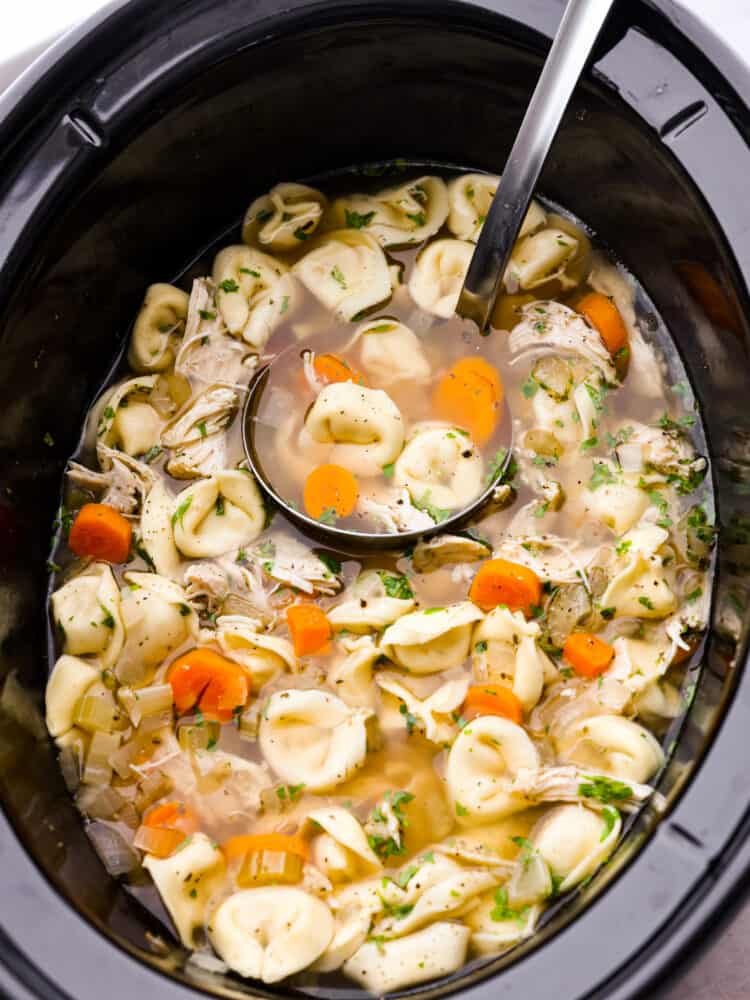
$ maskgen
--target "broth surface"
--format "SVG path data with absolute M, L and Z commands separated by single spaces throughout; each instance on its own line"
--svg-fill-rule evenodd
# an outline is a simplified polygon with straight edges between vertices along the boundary
M 535 931 L 548 902 L 590 878 L 616 847 L 626 819 L 647 799 L 687 703 L 680 690 L 707 619 L 711 591 L 712 503 L 703 435 L 690 388 L 663 326 L 642 329 L 653 312 L 643 289 L 599 248 L 582 226 L 550 205 L 535 203 L 509 269 L 490 336 L 481 339 L 451 314 L 492 189 L 485 174 L 408 174 L 397 167 L 393 175 L 336 177 L 315 186 L 281 185 L 249 206 L 240 242 L 201 258 L 176 285 L 151 285 L 131 336 L 127 363 L 93 406 L 66 481 L 51 603 L 53 670 L 47 696 L 47 725 L 60 746 L 62 769 L 106 865 L 150 907 L 166 909 L 182 942 L 216 968 L 272 983 L 294 975 L 305 990 L 347 980 L 377 994 L 447 975 L 470 961 L 503 952 Z M 357 558 L 321 549 L 266 506 L 242 455 L 239 415 L 248 383 L 263 362 L 280 355 L 258 409 L 257 449 L 264 472 L 282 497 L 305 509 L 309 475 L 354 448 L 381 447 L 385 430 L 362 443 L 350 429 L 316 440 L 310 414 L 331 387 L 358 406 L 357 393 L 379 391 L 374 420 L 391 404 L 403 423 L 403 441 L 368 476 L 372 455 L 355 452 L 357 506 L 347 515 L 324 504 L 318 520 L 371 531 L 425 529 L 457 509 L 435 499 L 466 486 L 461 463 L 479 457 L 481 489 L 496 481 L 492 503 L 465 533 L 432 538 L 407 551 Z M 498 375 L 461 376 L 462 410 L 450 421 L 435 409 L 441 386 L 466 358 Z M 407 475 L 398 467 L 411 441 L 425 433 L 442 435 L 439 457 Z M 315 361 L 330 354 L 345 365 L 334 380 Z M 504 474 L 504 444 L 512 429 L 513 457 Z M 125 556 L 115 548 L 124 522 L 129 532 Z M 444 262 L 424 276 L 436 245 Z

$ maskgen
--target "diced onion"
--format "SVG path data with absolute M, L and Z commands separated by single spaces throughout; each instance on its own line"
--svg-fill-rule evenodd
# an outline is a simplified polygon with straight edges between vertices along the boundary
M 76 800 L 79 809 L 92 819 L 114 820 L 127 802 L 122 795 L 115 789 L 108 785 L 103 786 L 95 785 L 84 785 L 81 789 Z
M 118 693 L 119 700 L 127 712 L 133 724 L 138 726 L 145 717 L 162 714 L 171 710 L 173 703 L 173 692 L 170 684 L 155 684 L 143 688 L 135 689 L 128 687 L 122 687 Z
M 172 854 L 181 843 L 185 840 L 187 835 L 182 831 L 170 829 L 152 827 L 141 825 L 138 829 L 134 839 L 134 846 L 147 853 L 161 858 L 165 858 Z
M 92 842 L 97 853 L 109 874 L 115 877 L 133 872 L 139 865 L 139 859 L 137 855 L 119 832 L 102 822 L 93 822 L 86 827 L 86 832 Z
M 117 751 L 120 741 L 120 733 L 95 732 L 92 737 L 87 755 L 83 776 L 83 780 L 85 784 L 99 785 L 108 784 L 111 779 L 112 770 L 109 757 Z
M 75 724 L 92 733 L 109 733 L 125 728 L 126 720 L 117 705 L 113 694 L 102 685 L 97 684 L 88 690 L 81 699 L 76 709 L 74 718 Z
M 172 782 L 163 772 L 156 772 L 145 776 L 139 783 L 135 799 L 135 806 L 142 814 L 151 805 L 158 800 L 167 796 L 172 791 Z

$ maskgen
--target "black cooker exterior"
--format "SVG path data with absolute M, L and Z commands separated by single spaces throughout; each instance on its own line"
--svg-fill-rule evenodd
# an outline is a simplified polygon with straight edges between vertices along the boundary
M 0 103 L 0 679 L 12 675 L 39 705 L 47 672 L 44 607 L 46 549 L 64 457 L 72 450 L 83 413 L 124 335 L 146 283 L 174 275 L 269 182 L 349 163 L 404 157 L 500 170 L 562 9 L 561 0 L 324 0 L 133 0 L 108 7 L 45 54 Z M 659 825 L 646 809 L 611 862 L 577 897 L 554 910 L 537 937 L 514 952 L 438 985 L 409 991 L 414 996 L 522 997 L 526 1000 L 655 997 L 669 973 L 685 966 L 742 902 L 750 877 L 750 814 L 745 754 L 750 726 L 750 680 L 743 676 L 750 553 L 747 288 L 750 284 L 750 201 L 747 197 L 750 73 L 710 32 L 666 1 L 629 0 L 617 9 L 572 105 L 539 187 L 594 226 L 642 281 L 675 336 L 707 421 L 720 521 L 719 581 L 702 669 L 694 670 L 693 705 L 659 785 L 668 813 Z M 184 969 L 184 956 L 161 924 L 103 872 L 60 779 L 50 742 L 9 697 L 0 697 L 0 987 L 9 998 L 149 998 L 179 1000 L 196 988 L 231 997 L 291 994 Z M 337 986 L 329 995 L 356 997 L 357 990 Z

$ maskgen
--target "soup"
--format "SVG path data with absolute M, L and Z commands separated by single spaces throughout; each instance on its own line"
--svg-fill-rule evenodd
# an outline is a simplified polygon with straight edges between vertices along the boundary
M 388 185 L 377 177 L 334 178 L 328 191 L 282 183 L 249 206 L 242 239 L 193 267 L 192 284 L 150 286 L 130 337 L 127 366 L 94 404 L 67 476 L 50 601 L 55 662 L 47 689 L 47 726 L 59 747 L 62 770 L 106 866 L 157 912 L 163 904 L 181 941 L 206 966 L 270 984 L 295 977 L 299 987 L 340 974 L 376 995 L 438 978 L 532 936 L 550 901 L 581 886 L 615 850 L 628 816 L 652 795 L 670 725 L 686 708 L 679 686 L 706 624 L 711 585 L 712 507 L 693 396 L 666 339 L 645 338 L 638 319 L 643 290 L 592 244 L 583 227 L 548 206 L 533 204 L 511 261 L 489 338 L 468 335 L 452 311 L 497 178 L 479 174 L 429 175 Z M 492 497 L 469 530 L 424 539 L 406 551 L 355 558 L 311 544 L 267 506 L 242 454 L 237 415 L 254 372 L 281 353 L 258 414 L 261 459 L 278 492 L 316 517 L 377 531 L 427 530 L 493 483 Z M 381 424 L 366 440 L 353 430 L 364 389 L 400 414 L 401 437 L 395 446 Z M 337 472 L 323 475 L 309 505 L 309 477 L 329 465 L 353 477 L 357 496 L 345 514 Z M 509 463 L 497 436 L 512 419 L 513 453 Z M 311 425 L 310 414 L 326 404 L 328 417 Z

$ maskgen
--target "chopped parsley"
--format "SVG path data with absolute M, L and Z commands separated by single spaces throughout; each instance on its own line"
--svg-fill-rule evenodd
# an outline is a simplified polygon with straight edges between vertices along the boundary
M 360 229 L 367 227 L 375 216 L 375 211 L 371 211 L 366 213 L 361 214 L 354 210 L 349 210 L 345 209 L 345 224 L 347 228 Z
M 237 282 L 232 279 L 226 279 L 219 283 L 219 288 L 226 293 L 233 293 L 239 291 L 239 286 Z
M 599 443 L 598 437 L 595 434 L 582 442 L 580 449 L 584 454 L 593 449 L 597 447 Z
M 386 464 L 382 466 L 382 473 L 385 478 L 392 478 L 394 474 L 395 468 L 395 462 L 391 462 Z
M 321 553 L 317 556 L 331 574 L 336 575 L 340 573 L 342 568 L 341 562 L 334 557 L 326 553 Z
M 198 422 L 196 426 L 199 432 L 201 438 L 206 438 L 208 433 L 207 430 L 205 420 Z
M 143 455 L 141 460 L 146 464 L 150 464 L 160 456 L 163 450 L 160 446 L 154 445 Z
M 630 549 L 632 545 L 632 540 L 622 540 L 615 546 L 615 551 L 618 556 L 622 556 L 626 554 Z
M 401 600 L 410 600 L 414 598 L 414 593 L 406 576 L 400 575 L 389 574 L 385 571 L 378 571 L 378 575 L 382 582 L 387 596 Z
M 485 640 L 481 640 L 475 643 L 474 648 L 475 652 L 479 653 L 483 653 L 487 651 L 488 647 L 488 642 Z
M 224 497 L 219 493 L 215 502 L 215 514 L 218 516 L 225 516 L 225 504 Z
M 171 522 L 172 526 L 178 524 L 183 525 L 183 520 L 192 503 L 192 495 L 181 502 L 171 516 Z
M 524 398 L 529 399 L 533 398 L 539 389 L 539 385 L 531 375 L 522 385 L 521 390 Z
M 427 490 L 419 501 L 413 500 L 414 506 L 428 514 L 432 518 L 435 523 L 439 523 L 445 520 L 451 515 L 451 511 L 447 509 L 442 509 L 430 503 L 431 491 Z
M 418 726 L 419 720 L 416 716 L 409 711 L 407 705 L 402 702 L 399 708 L 400 714 L 404 716 L 408 736 L 412 734 Z
M 608 465 L 603 462 L 594 462 L 592 475 L 588 484 L 588 489 L 593 492 L 603 485 L 608 485 L 616 482 L 616 477 Z
M 607 805 L 602 811 L 602 818 L 604 822 L 604 826 L 600 838 L 600 842 L 604 842 L 608 838 L 620 817 L 619 810 L 615 807 Z
M 216 319 L 216 312 L 202 309 L 198 311 L 200 318 L 207 321 Z
M 490 912 L 490 918 L 494 921 L 508 921 L 513 920 L 521 926 L 525 925 L 527 915 L 531 907 L 525 906 L 519 909 L 514 909 L 509 906 L 507 889 L 501 887 L 496 890 L 494 897 L 495 906 Z
M 412 214 L 407 213 L 407 218 L 414 223 L 415 227 L 419 228 L 426 225 L 426 218 L 425 213 L 420 211 L 420 212 Z
M 324 509 L 318 518 L 319 522 L 329 525 L 335 525 L 337 521 L 337 513 L 335 508 L 330 507 Z
M 467 816 L 469 812 L 467 808 L 460 803 L 461 802 L 455 801 L 455 811 L 457 816 L 462 817 Z
M 585 781 L 579 784 L 578 794 L 585 798 L 594 799 L 604 804 L 609 804 L 613 802 L 629 800 L 632 794 L 631 787 L 626 783 L 599 775 L 600 776 L 587 776 Z
M 649 597 L 645 596 L 638 596 L 638 602 L 648 610 L 654 610 L 654 606 L 653 602 Z
M 334 265 L 334 266 L 331 270 L 330 274 L 334 281 L 339 284 L 342 289 L 347 289 L 347 285 L 345 277 L 343 273 L 338 265 Z

